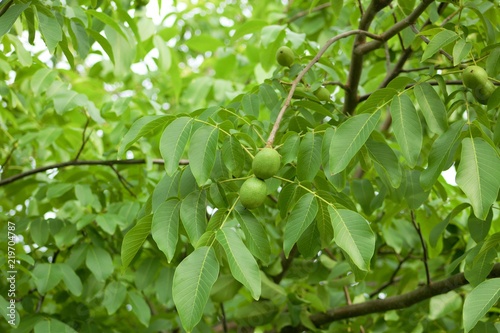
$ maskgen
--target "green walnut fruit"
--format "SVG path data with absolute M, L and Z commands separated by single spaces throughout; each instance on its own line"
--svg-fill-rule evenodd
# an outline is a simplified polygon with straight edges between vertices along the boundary
M 478 66 L 469 66 L 463 70 L 462 75 L 463 84 L 470 89 L 474 89 L 479 88 L 485 85 L 488 80 L 488 75 L 484 69 Z
M 282 46 L 277 50 L 276 57 L 278 63 L 282 66 L 289 67 L 293 64 L 295 57 L 293 52 L 290 48 L 286 46 Z
M 319 87 L 314 93 L 315 96 L 321 101 L 330 101 L 330 94 L 329 90 L 324 87 Z
M 263 204 L 266 198 L 267 194 L 267 188 L 266 184 L 263 180 L 253 177 L 246 180 L 243 184 L 240 189 L 240 200 L 243 206 L 248 209 L 253 209 L 258 207 Z
M 257 178 L 263 179 L 267 179 L 275 175 L 279 171 L 281 162 L 281 157 L 277 151 L 271 148 L 264 148 L 256 154 L 254 158 L 252 163 L 252 167 L 254 174 Z
M 486 105 L 487 104 L 490 97 L 495 90 L 496 88 L 494 84 L 490 81 L 486 81 L 486 83 L 482 86 L 476 88 L 472 91 L 474 96 L 478 102 L 484 105 Z

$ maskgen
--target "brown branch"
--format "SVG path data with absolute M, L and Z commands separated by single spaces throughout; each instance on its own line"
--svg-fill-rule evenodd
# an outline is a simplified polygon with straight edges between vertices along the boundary
M 11 183 L 26 177 L 52 169 L 59 169 L 71 166 L 98 165 L 106 166 L 115 165 L 130 165 L 145 164 L 147 163 L 146 159 L 129 159 L 127 160 L 82 160 L 74 161 L 74 160 L 65 162 L 57 163 L 40 167 L 26 171 L 2 180 L 0 180 L 0 187 Z M 161 159 L 153 159 L 151 163 L 156 164 L 163 165 L 164 161 Z M 190 161 L 186 160 L 180 160 L 178 165 L 188 165 Z
M 448 278 L 437 282 L 433 282 L 429 285 L 425 285 L 417 289 L 407 293 L 382 299 L 373 300 L 346 306 L 329 310 L 325 313 L 312 314 L 310 318 L 315 325 L 318 326 L 348 318 L 352 318 L 375 313 L 384 312 L 391 310 L 397 310 L 409 307 L 415 304 L 458 288 L 469 283 L 465 278 L 463 273 L 459 273 Z M 500 263 L 496 263 L 488 277 L 493 278 L 500 277 Z
M 363 68 L 363 60 L 364 54 L 357 51 L 358 47 L 366 43 L 366 37 L 363 35 L 357 35 L 354 42 L 351 57 L 350 67 L 346 85 L 350 89 L 346 90 L 343 112 L 345 114 L 352 114 L 358 103 L 358 86 L 360 82 L 361 73 Z M 368 30 L 376 14 L 385 7 L 390 4 L 391 0 L 372 0 L 368 7 L 361 18 L 358 29 L 364 31 Z M 383 43 L 383 40 L 378 42 Z
M 366 54 L 382 46 L 384 42 L 388 40 L 407 27 L 415 22 L 418 18 L 425 10 L 434 0 L 424 0 L 414 9 L 415 10 L 402 20 L 395 24 L 390 28 L 380 35 L 381 40 L 376 40 L 356 46 L 355 53 L 360 54 Z
M 358 5 L 360 12 L 361 16 L 365 15 L 364 14 L 364 10 L 362 5 L 361 0 L 358 0 Z
M 320 11 L 331 6 L 331 2 L 327 2 L 309 10 L 306 10 L 299 12 L 290 18 L 289 19 L 288 21 L 289 23 L 308 15 L 309 14 L 312 12 L 319 11 Z
M 340 34 L 328 40 L 322 48 L 318 52 L 314 57 L 297 76 L 293 81 L 289 92 L 284 104 L 279 112 L 266 144 L 266 147 L 272 147 L 273 143 L 281 122 L 284 114 L 290 105 L 293 95 L 298 84 L 304 76 L 321 57 L 332 44 L 341 39 L 348 37 L 352 35 L 362 35 L 367 36 L 374 39 L 379 39 L 378 35 L 373 34 L 366 31 L 360 30 L 352 30 Z
M 423 238 L 419 224 L 416 222 L 415 215 L 413 210 L 410 211 L 411 217 L 411 221 L 419 236 L 422 247 L 423 253 L 423 261 L 425 269 L 426 276 L 426 280 L 427 286 L 431 284 L 430 272 L 429 274 L 428 259 L 427 250 L 425 242 Z

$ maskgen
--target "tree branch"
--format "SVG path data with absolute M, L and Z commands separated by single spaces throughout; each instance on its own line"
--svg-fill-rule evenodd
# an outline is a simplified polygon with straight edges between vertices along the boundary
M 382 46 L 384 42 L 388 40 L 407 27 L 414 23 L 418 18 L 425 10 L 434 0 L 423 0 L 407 17 L 395 24 L 390 28 L 380 35 L 381 40 L 376 40 L 356 46 L 354 53 L 365 54 Z
M 344 114 L 352 114 L 358 103 L 358 87 L 363 67 L 363 58 L 364 54 L 357 52 L 358 46 L 365 44 L 366 39 L 364 35 L 360 35 L 355 38 L 351 55 L 351 62 L 346 86 L 349 88 L 345 94 L 345 99 L 343 111 Z M 391 0 L 372 0 L 372 1 L 361 17 L 360 23 L 358 29 L 364 31 L 368 30 L 376 14 L 385 7 L 390 4 Z M 383 44 L 383 41 L 379 42 Z
M 396 310 L 406 308 L 435 296 L 443 294 L 469 283 L 465 278 L 463 273 L 459 273 L 446 279 L 423 286 L 413 291 L 401 295 L 389 297 L 385 299 L 378 299 L 346 306 L 329 310 L 325 313 L 319 313 L 310 316 L 310 318 L 317 327 L 334 321 L 338 321 L 344 319 L 357 317 L 374 313 L 385 312 L 391 310 Z M 500 277 L 500 263 L 496 263 L 488 277 L 493 278 Z
M 57 163 L 40 167 L 20 173 L 10 177 L 0 180 L 0 187 L 11 183 L 26 177 L 52 169 L 59 169 L 71 166 L 96 165 L 108 166 L 115 165 L 130 165 L 145 164 L 147 163 L 146 159 L 129 159 L 127 160 L 75 160 L 59 163 Z M 151 163 L 156 164 L 163 165 L 164 161 L 161 159 L 153 159 Z M 186 160 L 180 160 L 178 165 L 188 165 L 190 161 Z
M 327 50 L 332 44 L 341 39 L 348 37 L 352 35 L 362 35 L 367 36 L 374 39 L 379 39 L 378 35 L 373 34 L 366 31 L 360 30 L 352 30 L 340 34 L 328 40 L 322 48 L 318 52 L 314 57 L 297 76 L 293 81 L 289 92 L 284 104 L 279 112 L 266 144 L 267 147 L 272 147 L 273 143 L 281 122 L 284 114 L 290 105 L 293 95 L 298 84 L 304 76 L 321 57 Z

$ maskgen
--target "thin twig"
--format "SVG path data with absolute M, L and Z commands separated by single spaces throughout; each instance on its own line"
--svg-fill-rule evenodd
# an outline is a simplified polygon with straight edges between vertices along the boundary
M 426 274 L 426 278 L 427 286 L 431 284 L 430 272 L 429 274 L 428 259 L 427 250 L 420 227 L 416 221 L 414 211 L 412 210 L 410 211 L 412 223 L 418 234 L 420 239 L 423 251 L 423 261 L 425 269 Z
M 0 177 L 1 179 L 1 175 L 6 172 L 8 164 L 14 152 L 17 148 L 18 146 L 16 140 L 12 146 L 5 160 L 0 167 Z
M 358 0 L 358 5 L 360 12 L 361 16 L 365 15 L 364 14 L 364 10 L 362 5 L 361 0 Z
M 453 58 L 450 54 L 445 51 L 441 49 L 439 49 L 439 53 L 440 53 L 446 57 L 447 59 L 453 63 Z M 416 32 L 417 36 L 420 32 L 416 27 L 415 24 L 411 24 L 410 27 L 415 34 Z M 419 35 L 420 38 L 427 44 L 431 43 L 430 42 L 430 41 L 427 37 L 423 35 Z
M 349 89 L 346 85 L 341 82 L 337 81 L 324 81 L 323 84 L 324 86 L 329 85 L 338 86 L 344 90 L 348 90 Z
M 288 22 L 292 22 L 305 16 L 306 16 L 312 12 L 318 11 L 322 10 L 331 6 L 331 3 L 329 2 L 322 4 L 314 8 L 306 10 L 299 12 L 290 18 L 289 18 Z
M 406 261 L 410 258 L 413 251 L 413 249 L 411 249 L 409 253 L 402 259 L 400 261 L 398 258 L 398 264 L 396 268 L 391 275 L 391 276 L 388 281 L 387 281 L 382 285 L 374 291 L 369 294 L 370 299 L 371 298 L 377 295 L 382 291 L 394 283 L 396 280 L 397 273 L 398 273 L 405 261 Z
M 136 197 L 135 193 L 131 190 L 128 184 L 130 184 L 120 173 L 113 165 L 108 166 L 114 171 L 118 178 L 120 182 L 123 186 L 129 193 L 131 195 L 134 197 Z
M 23 178 L 52 169 L 59 169 L 71 166 L 96 165 L 108 166 L 113 165 L 129 165 L 146 164 L 148 160 L 144 159 L 129 159 L 127 160 L 82 160 L 74 161 L 74 160 L 65 162 L 57 163 L 40 167 L 26 171 L 2 180 L 0 180 L 0 187 L 16 181 Z M 164 165 L 164 160 L 160 159 L 153 159 L 152 164 Z M 179 161 L 179 165 L 188 165 L 189 161 L 184 159 Z
M 90 122 L 90 118 L 88 116 L 82 133 L 82 143 L 74 159 L 76 162 L 80 156 L 86 144 L 90 138 L 91 133 L 90 132 L 88 136 L 86 136 L 86 131 Z
M 298 84 L 304 76 L 321 57 L 327 50 L 332 44 L 341 39 L 348 37 L 352 35 L 364 35 L 374 39 L 379 39 L 378 35 L 373 34 L 369 32 L 361 30 L 352 30 L 340 34 L 328 40 L 322 48 L 318 52 L 314 57 L 297 76 L 293 81 L 289 92 L 284 104 L 279 112 L 266 144 L 267 147 L 272 147 L 274 140 L 280 125 L 282 119 L 285 112 L 290 105 L 293 95 Z
M 403 39 L 400 32 L 397 33 L 397 34 L 400 44 L 402 51 L 406 51 L 405 50 Z M 397 23 L 398 21 L 397 17 L 396 16 L 394 10 L 394 8 L 391 3 L 389 6 L 391 8 L 392 12 L 392 16 L 394 20 L 394 23 Z

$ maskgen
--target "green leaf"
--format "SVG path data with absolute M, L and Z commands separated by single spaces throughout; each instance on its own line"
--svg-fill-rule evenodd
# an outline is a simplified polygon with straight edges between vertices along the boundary
M 196 249 L 181 262 L 177 267 L 174 274 L 173 285 L 173 299 L 182 323 L 183 328 L 188 332 L 192 330 L 201 319 L 212 287 L 217 279 L 219 272 L 219 265 L 214 251 L 211 247 L 205 246 Z
M 185 44 L 191 49 L 198 52 L 203 53 L 209 51 L 214 52 L 220 47 L 224 47 L 224 42 L 208 34 L 202 34 L 200 35 L 194 36 L 187 40 Z
M 291 211 L 285 226 L 283 247 L 286 258 L 288 256 L 293 246 L 299 239 L 302 234 L 309 226 L 313 222 L 318 210 L 318 204 L 315 196 L 311 193 L 307 193 L 301 197 L 293 207 Z
M 329 205 L 328 209 L 331 217 L 332 224 L 334 231 L 334 240 L 337 245 L 348 254 L 355 265 L 362 271 L 368 271 L 370 267 L 370 261 L 373 255 L 375 248 L 375 236 L 367 221 L 360 215 L 356 212 L 344 209 L 336 209 Z
M 374 163 L 377 173 L 389 180 L 390 184 L 393 188 L 397 188 L 400 186 L 402 178 L 402 173 L 401 169 L 400 164 L 396 155 L 391 147 L 387 143 L 373 140 L 374 139 L 367 139 L 366 145 L 370 157 Z
M 86 29 L 87 33 L 96 41 L 97 41 L 106 53 L 110 59 L 112 63 L 115 63 L 115 61 L 113 49 L 111 45 L 106 38 L 105 39 L 102 35 L 95 31 L 90 29 Z
M 425 190 L 429 190 L 434 184 L 443 170 L 444 170 L 448 162 L 449 157 L 454 151 L 455 144 L 459 138 L 465 123 L 463 119 L 452 124 L 447 131 L 437 138 L 432 145 L 428 159 L 428 164 L 425 170 L 422 171 L 420 178 L 421 185 Z
M 46 220 L 42 218 L 38 218 L 31 222 L 30 227 L 30 234 L 34 242 L 39 246 L 44 246 L 48 240 L 50 235 L 49 230 L 49 226 L 47 220 Z
M 302 181 L 312 181 L 320 169 L 321 165 L 321 157 L 322 137 L 312 132 L 308 132 L 304 137 L 301 142 L 299 147 L 299 151 L 297 159 L 297 178 Z
M 462 203 L 457 206 L 453 208 L 451 212 L 447 215 L 445 219 L 435 226 L 432 230 L 429 237 L 429 242 L 432 247 L 436 247 L 439 238 L 451 220 L 466 208 L 470 207 L 470 204 L 466 203 Z
M 425 119 L 428 126 L 430 130 L 434 133 L 441 134 L 446 131 L 448 126 L 447 121 L 447 114 L 446 109 L 442 101 L 436 92 L 430 84 L 423 82 L 423 83 L 416 85 L 414 89 L 415 95 Z
M 477 323 L 500 298 L 500 278 L 495 278 L 483 282 L 471 291 L 469 295 L 466 296 L 463 308 L 463 324 L 465 333 L 467 333 L 475 327 Z
M 411 99 L 406 95 L 402 95 L 400 96 L 395 96 L 390 107 L 390 111 L 392 118 L 392 127 L 397 141 L 401 147 L 402 153 L 411 168 L 415 167 L 422 147 L 422 143 L 423 135 L 420 120 Z
M 99 20 L 112 28 L 121 35 L 121 36 L 127 40 L 128 38 L 127 36 L 120 25 L 119 25 L 118 21 L 109 16 L 105 13 L 90 9 L 86 9 L 86 13 L 91 15 Z
M 171 176 L 166 173 L 158 183 L 155 188 L 153 192 L 152 201 L 152 212 L 156 211 L 160 204 L 172 197 L 178 197 L 180 179 L 182 174 L 179 170 L 173 175 Z
M 377 111 L 372 114 L 360 114 L 350 118 L 339 126 L 332 137 L 329 153 L 329 165 L 331 174 L 337 174 L 344 170 L 355 155 L 364 144 L 376 126 L 380 117 L 380 111 Z
M 319 232 L 319 236 L 322 248 L 328 247 L 331 243 L 333 239 L 333 229 L 330 217 L 328 210 L 328 206 L 324 201 L 319 201 L 318 208 L 318 212 L 316 216 L 316 226 Z
M 182 223 L 187 234 L 191 244 L 194 246 L 205 231 L 207 225 L 206 218 L 207 197 L 206 192 L 202 190 L 194 191 L 187 195 L 181 202 L 180 215 Z
M 50 52 L 53 53 L 57 45 L 62 39 L 62 30 L 57 19 L 53 16 L 47 16 L 40 12 L 38 12 L 39 25 L 40 31 Z
M 462 308 L 462 299 L 458 293 L 454 291 L 447 292 L 449 293 L 436 296 L 431 298 L 429 306 L 429 314 L 428 318 L 431 320 L 435 320 L 446 316 Z
M 164 130 L 160 140 L 160 153 L 165 162 L 165 168 L 168 175 L 172 175 L 178 168 L 178 164 L 182 156 L 188 140 L 191 134 L 192 124 L 192 119 L 187 117 L 180 117 L 171 122 Z
M 265 264 L 269 262 L 271 253 L 270 241 L 269 240 L 265 229 L 261 222 L 256 218 L 252 212 L 246 209 L 234 210 L 234 214 L 238 221 L 245 235 L 245 241 L 247 246 L 251 253 Z
M 4 13 L 0 17 L 0 38 L 9 31 L 14 23 L 24 10 L 30 6 L 31 1 L 24 3 L 17 3 L 13 5 Z
M 45 295 L 48 291 L 52 290 L 56 286 L 57 286 L 63 277 L 61 273 L 60 267 L 56 264 L 43 263 L 41 264 L 37 264 L 32 272 L 32 276 L 37 290 L 41 295 Z
M 161 72 L 166 72 L 170 69 L 172 62 L 171 54 L 166 42 L 160 37 L 160 36 L 156 35 L 153 38 L 154 45 L 158 50 L 159 54 L 158 63 L 158 67 Z
M 61 332 L 68 333 L 78 333 L 72 327 L 56 319 L 52 318 L 43 318 L 42 320 L 37 322 L 33 329 L 34 329 L 34 333 L 63 333 Z
M 153 215 L 151 214 L 140 219 L 135 226 L 126 233 L 123 239 L 121 251 L 121 255 L 122 265 L 125 269 L 129 265 L 144 242 L 149 234 L 151 230 L 152 219 Z
M 41 68 L 35 73 L 33 75 L 31 79 L 31 88 L 34 94 L 38 95 L 45 91 L 52 83 L 57 77 L 57 72 L 46 68 Z
M 88 248 L 86 258 L 86 265 L 93 274 L 98 281 L 103 281 L 107 279 L 114 271 L 114 267 L 112 259 L 110 255 L 107 251 L 100 247 L 91 244 Z
M 237 176 L 239 176 L 243 170 L 245 158 L 245 152 L 237 138 L 233 136 L 227 137 L 222 146 L 222 159 L 224 164 L 231 173 Z
M 241 102 L 243 111 L 245 115 L 249 115 L 253 116 L 256 118 L 260 117 L 259 116 L 260 110 L 260 100 L 258 95 L 254 94 L 248 94 L 244 95 Z
M 467 223 L 470 234 L 473 240 L 478 243 L 484 240 L 488 234 L 490 229 L 493 217 L 493 211 L 494 210 L 490 209 L 487 218 L 484 220 L 478 219 L 474 214 L 470 214 Z
M 371 113 L 378 110 L 389 101 L 397 94 L 397 90 L 392 88 L 383 88 L 377 90 L 369 96 L 367 100 L 362 104 L 357 111 L 358 114 L 367 113 Z
M 83 289 L 82 283 L 79 277 L 75 272 L 72 267 L 65 263 L 60 263 L 56 265 L 58 265 L 60 270 L 60 273 L 65 284 L 68 289 L 72 294 L 76 296 L 80 296 L 82 292 L 82 287 Z
M 497 249 L 491 249 L 484 251 L 471 251 L 467 258 L 467 264 L 464 271 L 464 275 L 467 280 L 474 287 L 485 281 L 485 280 L 491 271 L 494 266 L 495 262 L 497 258 Z M 477 246 L 479 249 L 480 245 Z M 476 250 L 475 248 L 472 250 Z
M 261 279 L 259 266 L 250 252 L 235 232 L 235 231 L 230 228 L 222 228 L 217 231 L 216 235 L 216 239 L 223 248 L 228 260 L 230 270 L 234 278 L 243 284 L 251 293 L 253 298 L 257 301 L 260 297 L 261 291 Z
M 459 39 L 455 45 L 454 44 L 452 56 L 453 56 L 453 66 L 456 66 L 460 64 L 463 59 L 467 57 L 472 48 L 472 44 L 468 42 L 467 42 L 463 39 Z
M 127 295 L 126 287 L 122 283 L 117 281 L 113 281 L 107 285 L 104 291 L 103 301 L 102 301 L 109 315 L 114 314 L 120 307 L 123 303 Z
M 208 179 L 215 164 L 216 151 L 217 147 L 219 131 L 217 127 L 203 126 L 198 129 L 192 136 L 188 154 L 190 166 L 197 183 L 200 186 L 204 185 Z
M 142 324 L 146 327 L 148 327 L 150 322 L 151 314 L 150 308 L 148 304 L 142 295 L 136 291 L 132 290 L 128 292 L 128 298 L 133 312 Z
M 72 18 L 70 22 L 70 26 L 71 28 L 70 32 L 73 44 L 77 46 L 77 51 L 80 58 L 85 59 L 89 52 L 90 48 L 89 36 L 82 22 L 78 19 Z
M 155 133 L 158 130 L 162 128 L 174 118 L 170 115 L 155 115 L 153 116 L 145 116 L 138 119 L 133 123 L 131 127 L 125 135 L 120 143 L 120 147 L 118 151 L 118 155 L 120 156 L 134 143 L 139 139 L 144 136 Z
M 151 230 L 152 236 L 159 248 L 166 256 L 169 263 L 170 263 L 174 256 L 177 244 L 179 231 L 179 224 L 181 201 L 175 198 L 171 198 L 161 204 L 155 212 L 153 216 Z
M 233 42 L 247 34 L 252 34 L 256 32 L 259 32 L 263 27 L 269 25 L 267 24 L 269 23 L 264 20 L 248 20 L 242 25 L 237 29 L 232 37 Z
M 456 181 L 458 185 L 464 192 L 470 200 L 475 215 L 480 219 L 485 220 L 491 206 L 496 200 L 500 186 L 500 158 L 497 151 L 481 138 L 463 138 L 462 144 L 461 160 L 457 170 Z
M 450 30 L 443 30 L 435 35 L 431 40 L 427 46 L 422 56 L 421 61 L 422 62 L 431 57 L 441 49 L 445 46 L 453 42 L 460 37 L 454 32 Z

